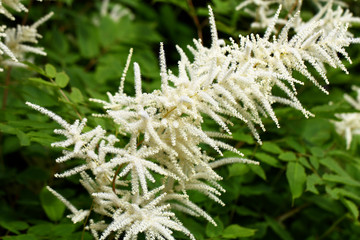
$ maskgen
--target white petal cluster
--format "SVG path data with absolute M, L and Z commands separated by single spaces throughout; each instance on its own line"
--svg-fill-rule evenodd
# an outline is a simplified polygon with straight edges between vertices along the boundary
M 17 12 L 23 12 L 21 11 L 28 12 L 28 10 L 21 2 L 21 0 L 0 0 L 0 14 L 2 14 L 12 20 L 15 20 L 15 17 L 9 12 L 7 8 L 9 8 Z M 39 0 L 37 1 L 41 1 L 43 0 Z
M 276 11 L 276 9 L 279 5 L 283 5 L 286 10 L 293 11 L 295 8 L 297 12 L 301 7 L 303 0 L 245 0 L 240 3 L 236 8 L 236 10 L 243 10 L 248 14 L 256 20 L 251 24 L 251 28 L 259 28 L 264 29 L 268 27 L 273 21 L 273 17 Z M 286 24 L 286 21 L 282 19 L 278 19 L 278 23 L 282 24 Z M 274 6 L 276 7 L 274 10 Z
M 281 5 L 287 10 L 288 14 L 287 18 L 291 17 L 291 14 L 300 10 L 302 6 L 304 0 L 245 0 L 240 3 L 236 8 L 236 10 L 243 10 L 248 14 L 256 20 L 251 24 L 251 28 L 259 28 L 264 29 L 268 27 L 272 24 L 274 15 L 279 5 Z M 347 8 L 347 4 L 339 0 L 310 0 L 310 4 L 317 6 L 319 15 L 323 12 L 329 7 L 338 7 Z M 286 24 L 286 19 L 278 19 L 277 22 L 279 24 Z M 294 22 L 295 27 L 302 23 L 300 22 Z M 316 17 L 312 19 L 316 21 Z M 273 30 L 276 31 L 276 29 Z
M 213 219 L 197 205 L 189 200 L 188 191 L 195 190 L 202 193 L 217 203 L 224 205 L 219 196 L 225 191 L 218 182 L 221 178 L 214 169 L 220 166 L 236 162 L 254 164 L 259 163 L 241 158 L 242 154 L 223 140 L 231 137 L 231 119 L 238 119 L 246 123 L 257 140 L 261 143 L 257 128 L 265 129 L 262 118 L 269 117 L 280 127 L 272 105 L 278 103 L 288 105 L 301 111 L 307 117 L 312 115 L 301 104 L 297 98 L 296 86 L 305 84 L 292 76 L 298 71 L 323 91 L 328 92 L 309 71 L 309 67 L 314 68 L 327 85 L 325 64 L 347 71 L 339 57 L 341 55 L 350 60 L 344 48 L 359 41 L 348 32 L 349 21 L 355 20 L 350 13 L 341 9 L 334 11 L 330 6 L 324 12 L 320 13 L 314 21 L 302 22 L 298 14 L 288 20 L 278 35 L 272 35 L 281 9 L 276 13 L 264 36 L 255 35 L 241 36 L 239 45 L 230 38 L 230 45 L 218 39 L 213 13 L 209 7 L 212 38 L 211 47 L 204 47 L 199 39 L 194 41 L 195 47 L 189 47 L 194 60 L 190 60 L 181 48 L 177 47 L 180 56 L 177 75 L 166 68 L 165 55 L 162 44 L 160 48 L 161 88 L 150 93 L 143 93 L 140 67 L 137 63 L 133 63 L 135 88 L 135 96 L 130 96 L 123 92 L 126 74 L 131 62 L 131 51 L 121 80 L 119 90 L 115 94 L 108 93 L 108 101 L 91 99 L 103 105 L 105 113 L 94 116 L 111 118 L 117 127 L 116 132 L 122 134 L 122 140 L 126 139 L 127 143 L 121 143 L 117 136 L 109 134 L 100 126 L 84 133 L 86 119 L 70 124 L 54 113 L 35 104 L 27 103 L 30 107 L 41 112 L 60 124 L 63 128 L 54 132 L 64 136 L 65 140 L 53 144 L 53 146 L 66 148 L 56 162 L 63 162 L 82 159 L 82 164 L 60 173 L 56 173 L 56 177 L 67 177 L 79 173 L 81 177 L 80 182 L 93 198 L 92 210 L 96 213 L 105 216 L 104 220 L 95 222 L 91 217 L 87 227 L 97 239 L 105 239 L 111 236 L 124 239 L 137 239 L 138 234 L 143 233 L 147 239 L 174 239 L 171 231 L 180 231 L 193 240 L 192 234 L 174 217 L 173 209 L 193 216 L 202 217 L 216 225 Z M 211 157 L 200 147 L 204 144 L 211 146 L 221 157 L 223 149 L 237 153 L 240 157 L 217 159 Z M 78 221 L 89 213 L 85 210 L 77 210 L 58 194 L 53 193 L 71 209 L 73 221 Z M 212 121 L 218 124 L 219 131 L 208 132 L 203 130 L 202 125 L 204 121 Z M 282 94 L 274 95 L 273 88 L 281 89 Z M 294 30 L 295 34 L 289 35 L 290 29 Z M 331 23 L 334 27 L 326 28 Z M 300 23 L 295 27 L 294 22 Z
M 345 94 L 344 98 L 354 109 L 358 111 L 359 112 L 349 113 L 342 113 L 334 115 L 339 119 L 339 121 L 332 121 L 335 126 L 336 130 L 338 134 L 345 137 L 346 143 L 346 148 L 349 150 L 353 135 L 359 135 L 360 133 L 360 88 L 355 86 L 353 86 L 353 90 L 357 92 L 357 97 L 358 98 L 354 99 L 350 96 L 346 94 Z
M 46 55 L 42 47 L 35 47 L 28 44 L 37 44 L 38 40 L 37 39 L 42 37 L 37 31 L 38 27 L 49 19 L 53 14 L 52 12 L 41 18 L 33 24 L 28 26 L 26 25 L 19 25 L 15 28 L 8 28 L 4 25 L 0 27 L 0 36 L 1 40 L 0 45 L 0 64 L 4 66 L 11 66 L 24 67 L 25 65 L 19 62 L 26 60 L 26 53 L 32 53 L 42 55 Z M 15 20 L 14 16 L 3 6 L 6 6 L 18 12 L 24 11 L 27 12 L 27 8 L 18 0 L 0 0 L 0 14 L 3 14 L 11 20 Z M 2 72 L 2 67 L 0 69 Z

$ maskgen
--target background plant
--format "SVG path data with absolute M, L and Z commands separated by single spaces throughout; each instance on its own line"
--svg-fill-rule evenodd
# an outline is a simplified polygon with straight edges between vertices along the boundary
M 128 16 L 114 24 L 109 17 L 98 18 L 100 6 L 89 2 L 85 7 L 70 2 L 44 3 L 55 11 L 50 29 L 42 31 L 44 36 L 42 44 L 47 50 L 48 59 L 40 58 L 38 64 L 49 62 L 56 67 L 48 65 L 42 68 L 32 67 L 38 74 L 21 69 L 12 70 L 8 105 L 1 116 L 2 142 L 3 213 L 1 224 L 9 238 L 82 238 L 82 225 L 74 226 L 64 217 L 58 202 L 46 202 L 48 192 L 43 190 L 39 201 L 36 194 L 46 185 L 51 185 L 78 206 L 90 206 L 84 194 L 75 194 L 73 183 L 53 181 L 52 174 L 68 167 L 58 166 L 53 161 L 59 154 L 49 149 L 49 143 L 56 141 L 51 131 L 58 126 L 22 105 L 27 100 L 52 109 L 71 122 L 80 116 L 88 116 L 98 105 L 86 101 L 88 97 L 103 98 L 105 92 L 117 89 L 126 59 L 130 47 L 134 48 L 133 60 L 139 62 L 144 80 L 144 92 L 160 87 L 157 59 L 158 42 L 164 40 L 168 65 L 174 65 L 178 58 L 173 43 L 184 47 L 201 31 L 206 44 L 209 35 L 206 4 L 188 5 L 183 1 L 145 3 L 140 1 L 118 1 L 130 9 L 135 17 Z M 316 114 L 316 118 L 308 120 L 290 108 L 282 107 L 274 110 L 282 128 L 278 129 L 268 120 L 263 120 L 268 132 L 260 134 L 264 145 L 257 145 L 245 126 L 234 129 L 231 144 L 240 148 L 247 158 L 261 161 L 261 166 L 234 165 L 218 170 L 224 178 L 223 185 L 227 191 L 221 198 L 228 205 L 224 208 L 208 202 L 203 196 L 193 193 L 192 200 L 205 208 L 219 224 L 215 229 L 210 223 L 205 229 L 198 224 L 199 220 L 180 215 L 181 222 L 192 231 L 196 238 L 229 238 L 246 237 L 270 239 L 339 238 L 358 239 L 358 180 L 357 138 L 353 140 L 350 151 L 345 151 L 345 141 L 336 134 L 333 125 L 328 122 L 329 117 L 334 119 L 334 113 L 353 111 L 343 98 L 343 92 L 349 92 L 356 76 L 357 51 L 356 47 L 349 50 L 355 64 L 347 66 L 351 75 L 346 75 L 336 70 L 329 70 L 330 86 L 325 86 L 331 93 L 328 97 L 308 84 L 299 90 L 300 101 L 312 112 Z M 247 19 L 249 26 L 253 19 L 243 11 L 235 12 L 234 7 L 238 5 L 237 1 L 212 1 L 220 35 L 226 39 L 229 33 L 236 39 L 240 30 L 243 36 L 250 30 L 246 26 L 241 28 L 237 25 Z M 94 126 L 101 124 L 106 130 L 114 127 L 104 119 L 94 119 L 87 124 Z M 34 13 L 34 20 L 43 15 L 43 7 L 34 4 L 29 16 Z M 311 16 L 313 7 L 308 4 L 302 14 Z M 125 82 L 125 90 L 130 94 L 133 90 L 133 83 Z M 231 229 L 239 229 L 239 236 L 230 235 Z M 97 28 L 93 19 L 100 19 L 101 28 Z M 207 129 L 218 129 L 216 125 L 208 124 Z M 87 12 L 86 17 L 76 14 L 80 11 Z M 356 3 L 350 7 L 357 14 Z M 69 18 L 76 19 L 75 28 Z M 131 70 L 127 79 L 133 79 Z M 224 156 L 234 156 L 229 151 Z M 46 216 L 40 205 L 46 209 Z M 309 220 L 313 224 L 308 227 Z M 90 18 L 91 12 L 95 18 Z M 208 153 L 214 152 L 209 148 Z M 84 238 L 89 237 L 85 232 Z

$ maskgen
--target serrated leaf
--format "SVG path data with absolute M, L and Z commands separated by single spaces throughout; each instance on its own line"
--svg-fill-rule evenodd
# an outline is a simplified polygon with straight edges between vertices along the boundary
M 263 145 L 262 143 L 261 148 L 265 151 L 276 154 L 280 154 L 283 153 L 283 150 L 276 144 L 272 142 L 263 142 Z
M 318 189 L 317 191 L 316 185 L 321 184 L 323 183 L 322 179 L 317 175 L 316 174 L 312 174 L 308 176 L 307 175 L 306 187 L 306 191 L 308 191 L 312 192 L 316 194 L 319 194 Z
M 352 215 L 353 215 L 354 219 L 358 219 L 359 215 L 359 211 L 358 207 L 354 202 L 347 199 L 342 199 L 342 201 L 347 209 L 349 210 Z
M 26 65 L 32 70 L 33 70 L 42 75 L 46 75 L 45 74 L 44 70 L 40 68 L 34 64 L 30 62 L 26 61 L 21 62 Z
M 345 188 L 332 188 L 328 186 L 326 186 L 325 190 L 331 198 L 337 200 L 342 198 L 343 197 L 351 198 L 352 199 L 358 201 L 360 201 L 360 198 L 357 193 L 354 193 L 344 189 Z
M 305 154 L 306 152 L 306 151 L 305 147 L 301 145 L 298 141 L 293 138 L 286 138 L 286 144 L 297 152 Z
M 313 156 L 312 156 L 309 158 L 310 162 L 315 169 L 317 170 L 319 167 L 319 162 L 318 158 L 317 158 Z
M 240 163 L 236 163 L 228 166 L 229 173 L 229 177 L 240 176 L 244 175 L 246 173 L 250 170 L 248 166 L 244 164 Z
M 22 146 L 29 146 L 30 144 L 30 140 L 29 136 L 28 136 L 22 131 L 18 129 L 11 126 L 0 123 L 0 132 L 2 132 L 10 134 L 15 134 L 18 138 Z
M 254 139 L 253 138 L 250 134 L 246 134 L 242 132 L 235 132 L 232 134 L 232 138 L 237 141 L 244 142 L 246 142 L 248 144 L 252 144 L 254 143 Z
M 306 158 L 304 157 L 299 157 L 298 160 L 302 165 L 309 169 L 313 169 L 312 168 L 310 164 Z
M 46 222 L 48 223 L 40 223 L 30 227 L 28 230 L 28 233 L 38 236 L 46 236 L 51 235 L 54 226 L 55 225 L 50 223 Z
M 285 152 L 279 155 L 279 159 L 283 160 L 284 161 L 296 161 L 296 156 L 294 152 L 293 152 L 287 151 L 289 152 Z
M 256 158 L 261 161 L 261 163 L 263 162 L 272 166 L 277 167 L 281 167 L 281 165 L 279 161 L 275 158 L 265 153 L 259 152 L 258 151 L 255 155 L 255 159 Z
M 312 147 L 311 146 L 310 151 L 314 156 L 321 158 L 324 157 L 324 153 L 323 149 L 322 149 L 319 147 Z
M 217 226 L 214 226 L 212 223 L 208 222 L 206 228 L 205 232 L 207 236 L 213 238 L 221 235 L 224 229 L 223 223 L 219 217 L 215 217 L 214 220 L 216 222 Z
M 253 172 L 264 180 L 266 180 L 266 174 L 262 167 L 258 165 L 251 165 L 253 164 L 249 165 L 250 168 Z
M 65 205 L 59 200 L 45 187 L 41 190 L 40 195 L 40 199 L 41 205 L 49 219 L 53 221 L 57 221 L 61 219 L 65 210 Z
M 49 82 L 41 78 L 29 78 L 29 82 L 30 81 L 42 84 L 53 87 L 56 87 L 56 85 L 51 82 Z
M 322 175 L 323 180 L 339 183 L 340 183 L 351 186 L 360 187 L 360 182 L 358 181 L 357 181 L 349 176 L 342 176 L 334 174 L 330 174 L 326 173 Z
M 66 223 L 64 224 L 59 224 L 54 226 L 52 230 L 52 235 L 57 236 L 62 236 L 62 237 L 71 235 L 71 233 L 75 231 L 76 225 L 69 223 L 71 224 L 66 224 Z
M 56 69 L 53 65 L 49 64 L 46 64 L 45 67 L 45 72 L 48 77 L 53 78 L 55 77 L 56 73 Z
M 298 162 L 289 162 L 287 166 L 286 172 L 286 176 L 290 187 L 290 190 L 292 194 L 292 198 L 293 200 L 301 196 L 303 192 L 304 188 L 304 185 L 306 181 L 306 175 L 304 167 Z
M 68 76 L 65 72 L 60 72 L 56 74 L 55 79 L 56 84 L 61 88 L 62 88 L 66 87 L 69 81 L 69 77 Z
M 256 231 L 255 229 L 248 228 L 235 224 L 233 224 L 225 228 L 222 234 L 222 237 L 225 238 L 230 239 L 234 239 L 244 237 L 250 237 L 254 235 Z
M 343 210 L 342 205 L 338 202 L 340 201 L 336 201 L 333 199 L 328 195 L 313 195 L 308 198 L 312 201 L 312 202 L 322 209 L 335 214 L 338 215 L 342 214 Z
M 25 230 L 30 227 L 29 226 L 26 222 L 22 221 L 0 221 L 0 226 L 6 229 L 11 232 L 15 233 L 16 234 L 20 234 L 19 230 L 20 231 Z
M 345 176 L 349 176 L 347 172 L 337 163 L 335 159 L 327 157 L 326 158 L 322 158 L 320 159 L 320 163 L 325 166 L 329 169 L 340 175 Z
M 70 98 L 73 102 L 78 103 L 82 102 L 84 100 L 83 96 L 81 92 L 78 88 L 74 87 L 71 88 Z

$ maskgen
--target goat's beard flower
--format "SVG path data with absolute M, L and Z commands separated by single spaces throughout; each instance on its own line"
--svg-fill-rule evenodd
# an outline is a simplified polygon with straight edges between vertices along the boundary
M 343 113 L 335 114 L 335 116 L 340 120 L 336 121 L 332 121 L 338 134 L 344 137 L 345 137 L 346 144 L 346 148 L 349 149 L 354 135 L 360 135 L 360 88 L 355 86 L 352 86 L 353 90 L 357 92 L 357 98 L 355 99 L 345 93 L 344 98 L 357 112 Z
M 175 75 L 167 68 L 162 43 L 160 49 L 161 89 L 148 93 L 142 93 L 140 66 L 134 62 L 135 96 L 128 96 L 124 91 L 124 83 L 131 60 L 130 53 L 120 84 L 119 90 L 114 94 L 108 93 L 109 101 L 91 99 L 103 105 L 105 112 L 94 116 L 111 118 L 118 127 L 118 131 L 130 139 L 124 148 L 117 147 L 119 139 L 99 126 L 87 132 L 83 132 L 87 119 L 69 124 L 58 115 L 35 104 L 27 103 L 31 107 L 47 115 L 63 127 L 54 132 L 66 136 L 66 140 L 51 145 L 68 149 L 55 161 L 59 163 L 75 159 L 82 159 L 84 164 L 54 175 L 58 177 L 66 177 L 80 173 L 81 183 L 93 198 L 92 210 L 98 214 L 106 216 L 109 221 L 94 221 L 91 217 L 87 227 L 97 239 L 106 239 L 113 231 L 116 237 L 122 236 L 126 239 L 134 239 L 138 233 L 144 232 L 146 239 L 173 239 L 172 230 L 180 231 L 192 238 L 191 234 L 174 215 L 172 210 L 178 210 L 193 216 L 201 216 L 216 225 L 213 219 L 201 208 L 189 200 L 187 190 L 197 190 L 220 204 L 224 205 L 219 196 L 224 190 L 218 182 L 222 178 L 213 170 L 222 165 L 236 162 L 258 164 L 257 162 L 241 158 L 241 153 L 222 139 L 231 137 L 229 117 L 237 118 L 247 124 L 255 137 L 261 143 L 256 127 L 258 125 L 265 130 L 261 117 L 268 116 L 279 126 L 272 104 L 281 103 L 299 110 L 306 116 L 311 116 L 310 112 L 303 108 L 296 96 L 296 84 L 304 84 L 293 77 L 293 71 L 298 71 L 311 81 L 322 91 L 328 93 L 308 70 L 308 62 L 328 84 L 324 63 L 346 70 L 339 58 L 339 52 L 349 60 L 344 47 L 360 41 L 348 33 L 348 23 L 342 22 L 335 24 L 336 28 L 324 30 L 319 27 L 323 25 L 322 17 L 335 12 L 329 7 L 317 20 L 302 24 L 296 34 L 289 39 L 288 33 L 294 22 L 299 22 L 299 13 L 289 20 L 278 35 L 270 39 L 279 15 L 279 9 L 263 37 L 252 35 L 244 37 L 240 35 L 240 46 L 230 39 L 230 45 L 218 38 L 213 15 L 210 7 L 210 20 L 212 36 L 212 44 L 210 48 L 204 47 L 200 40 L 194 40 L 195 48 L 189 47 L 194 56 L 194 61 L 190 61 L 183 51 L 178 47 L 180 55 L 179 74 Z M 209 145 L 221 155 L 224 149 L 237 153 L 240 157 L 218 159 L 208 156 L 204 150 L 199 147 L 201 143 Z M 78 210 L 59 194 L 49 189 L 72 211 L 71 217 L 74 222 L 81 221 L 89 214 L 89 210 Z M 204 114 L 221 126 L 222 131 L 207 132 L 202 129 L 202 125 L 205 120 Z M 284 94 L 280 96 L 274 96 L 271 90 L 275 87 L 280 88 Z M 357 20 L 350 16 L 347 20 Z
M 29 26 L 19 25 L 15 28 L 8 28 L 4 25 L 0 27 L 0 37 L 3 42 L 0 42 L 0 65 L 7 66 L 26 67 L 21 61 L 28 60 L 25 54 L 30 53 L 41 55 L 47 55 L 42 47 L 35 47 L 28 44 L 38 44 L 38 39 L 42 37 L 37 31 L 38 27 L 49 19 L 54 13 L 51 12 L 45 16 L 41 18 L 33 24 Z M 15 20 L 14 16 L 4 7 L 4 5 L 14 10 L 19 12 L 23 11 L 27 12 L 29 10 L 18 0 L 0 0 L 0 13 L 12 20 Z M 4 69 L 0 68 L 0 69 L 1 72 Z

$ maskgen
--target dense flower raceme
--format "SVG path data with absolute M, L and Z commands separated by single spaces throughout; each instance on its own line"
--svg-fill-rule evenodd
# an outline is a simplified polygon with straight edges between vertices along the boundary
M 32 53 L 42 55 L 46 55 L 42 47 L 35 47 L 28 44 L 36 44 L 38 38 L 41 38 L 41 35 L 37 32 L 37 28 L 51 17 L 53 14 L 52 12 L 41 18 L 33 24 L 28 26 L 26 25 L 19 25 L 15 28 L 7 28 L 4 24 L 0 28 L 0 38 L 2 38 L 0 45 L 0 64 L 4 66 L 13 66 L 24 67 L 25 65 L 19 62 L 26 60 L 25 53 Z M 3 6 L 6 6 L 14 10 L 19 12 L 23 11 L 28 12 L 27 8 L 18 0 L 2 0 L 0 3 L 0 13 L 12 20 L 15 20 L 14 16 Z M 5 52 L 7 56 L 3 56 Z
M 338 134 L 344 136 L 346 141 L 346 146 L 349 150 L 353 135 L 360 135 L 360 88 L 355 86 L 353 86 L 353 90 L 357 92 L 357 97 L 358 98 L 354 99 L 350 96 L 346 94 L 344 97 L 347 102 L 358 112 L 348 113 L 342 113 L 336 114 L 336 117 L 339 118 L 339 121 L 333 121 L 335 127 Z
M 263 37 L 252 35 L 246 37 L 240 36 L 240 45 L 231 40 L 229 45 L 222 40 L 218 39 L 213 14 L 210 8 L 210 18 L 212 37 L 212 44 L 208 49 L 198 40 L 194 41 L 196 47 L 189 47 L 195 59 L 191 62 L 182 50 L 178 47 L 180 55 L 178 76 L 166 68 L 165 54 L 162 45 L 160 49 L 161 89 L 148 93 L 142 93 L 140 67 L 134 62 L 135 96 L 128 96 L 124 91 L 124 83 L 131 60 L 131 51 L 117 92 L 113 94 L 108 93 L 109 101 L 91 99 L 101 104 L 107 113 L 94 116 L 111 118 L 118 127 L 117 131 L 124 135 L 123 139 L 130 139 L 124 148 L 119 147 L 119 140 L 115 135 L 109 134 L 100 126 L 87 132 L 83 132 L 87 119 L 70 124 L 52 112 L 32 103 L 26 104 L 55 120 L 62 128 L 54 132 L 63 135 L 67 138 L 51 146 L 67 148 L 56 161 L 60 163 L 75 159 L 83 159 L 83 164 L 54 176 L 65 177 L 80 174 L 81 178 L 80 182 L 93 198 L 92 211 L 110 218 L 101 222 L 91 218 L 87 227 L 97 239 L 105 239 L 112 234 L 125 239 L 135 239 L 139 233 L 144 233 L 147 239 L 174 239 L 171 231 L 179 231 L 194 239 L 191 234 L 174 215 L 173 210 L 178 210 L 193 216 L 200 216 L 215 224 L 212 217 L 188 199 L 188 190 L 197 190 L 220 204 L 224 204 L 219 197 L 224 190 L 218 182 L 221 178 L 213 169 L 222 165 L 236 162 L 258 164 L 253 161 L 241 158 L 241 153 L 221 139 L 231 137 L 229 117 L 240 119 L 247 124 L 255 137 L 261 142 L 256 127 L 264 128 L 260 117 L 268 116 L 279 126 L 278 121 L 272 107 L 273 103 L 281 103 L 302 111 L 306 117 L 312 114 L 304 109 L 296 97 L 296 84 L 304 84 L 293 77 L 293 71 L 298 71 L 314 83 L 322 91 L 327 92 L 308 70 L 307 63 L 311 64 L 327 84 L 324 63 L 346 70 L 339 58 L 339 52 L 349 60 L 344 48 L 359 41 L 348 32 L 348 22 L 331 23 L 337 27 L 322 29 L 325 24 L 324 19 L 336 21 L 349 12 L 329 7 L 318 16 L 319 20 L 301 23 L 300 28 L 295 27 L 292 23 L 301 21 L 298 14 L 289 20 L 277 36 L 271 36 L 280 11 L 279 9 Z M 89 214 L 90 210 L 78 210 L 53 189 L 49 188 L 72 212 L 70 216 L 74 222 L 82 221 Z M 223 150 L 228 150 L 238 154 L 238 158 L 213 159 L 200 147 L 201 143 L 209 145 L 221 155 Z M 208 119 L 203 116 L 211 117 L 224 131 L 205 132 L 202 128 L 202 123 Z M 279 88 L 285 93 L 281 96 L 274 96 L 271 90 L 275 87 Z M 291 27 L 298 32 L 289 39 L 288 33 Z M 329 14 L 341 15 L 337 18 L 328 18 Z M 347 20 L 356 21 L 351 15 Z
M 300 10 L 304 0 L 245 0 L 240 3 L 236 8 L 238 10 L 242 10 L 254 18 L 254 22 L 251 25 L 252 28 L 260 28 L 265 29 L 271 24 L 273 20 L 273 16 L 276 11 L 276 7 L 282 4 L 286 10 L 288 15 L 287 17 L 291 17 L 292 13 Z M 318 8 L 318 12 L 321 12 L 324 8 L 324 4 L 326 6 L 331 5 L 331 6 L 335 5 L 343 7 L 346 7 L 346 3 L 345 3 L 340 0 L 311 0 L 310 3 L 314 5 Z M 286 19 L 278 19 L 276 23 L 282 24 L 286 24 Z

